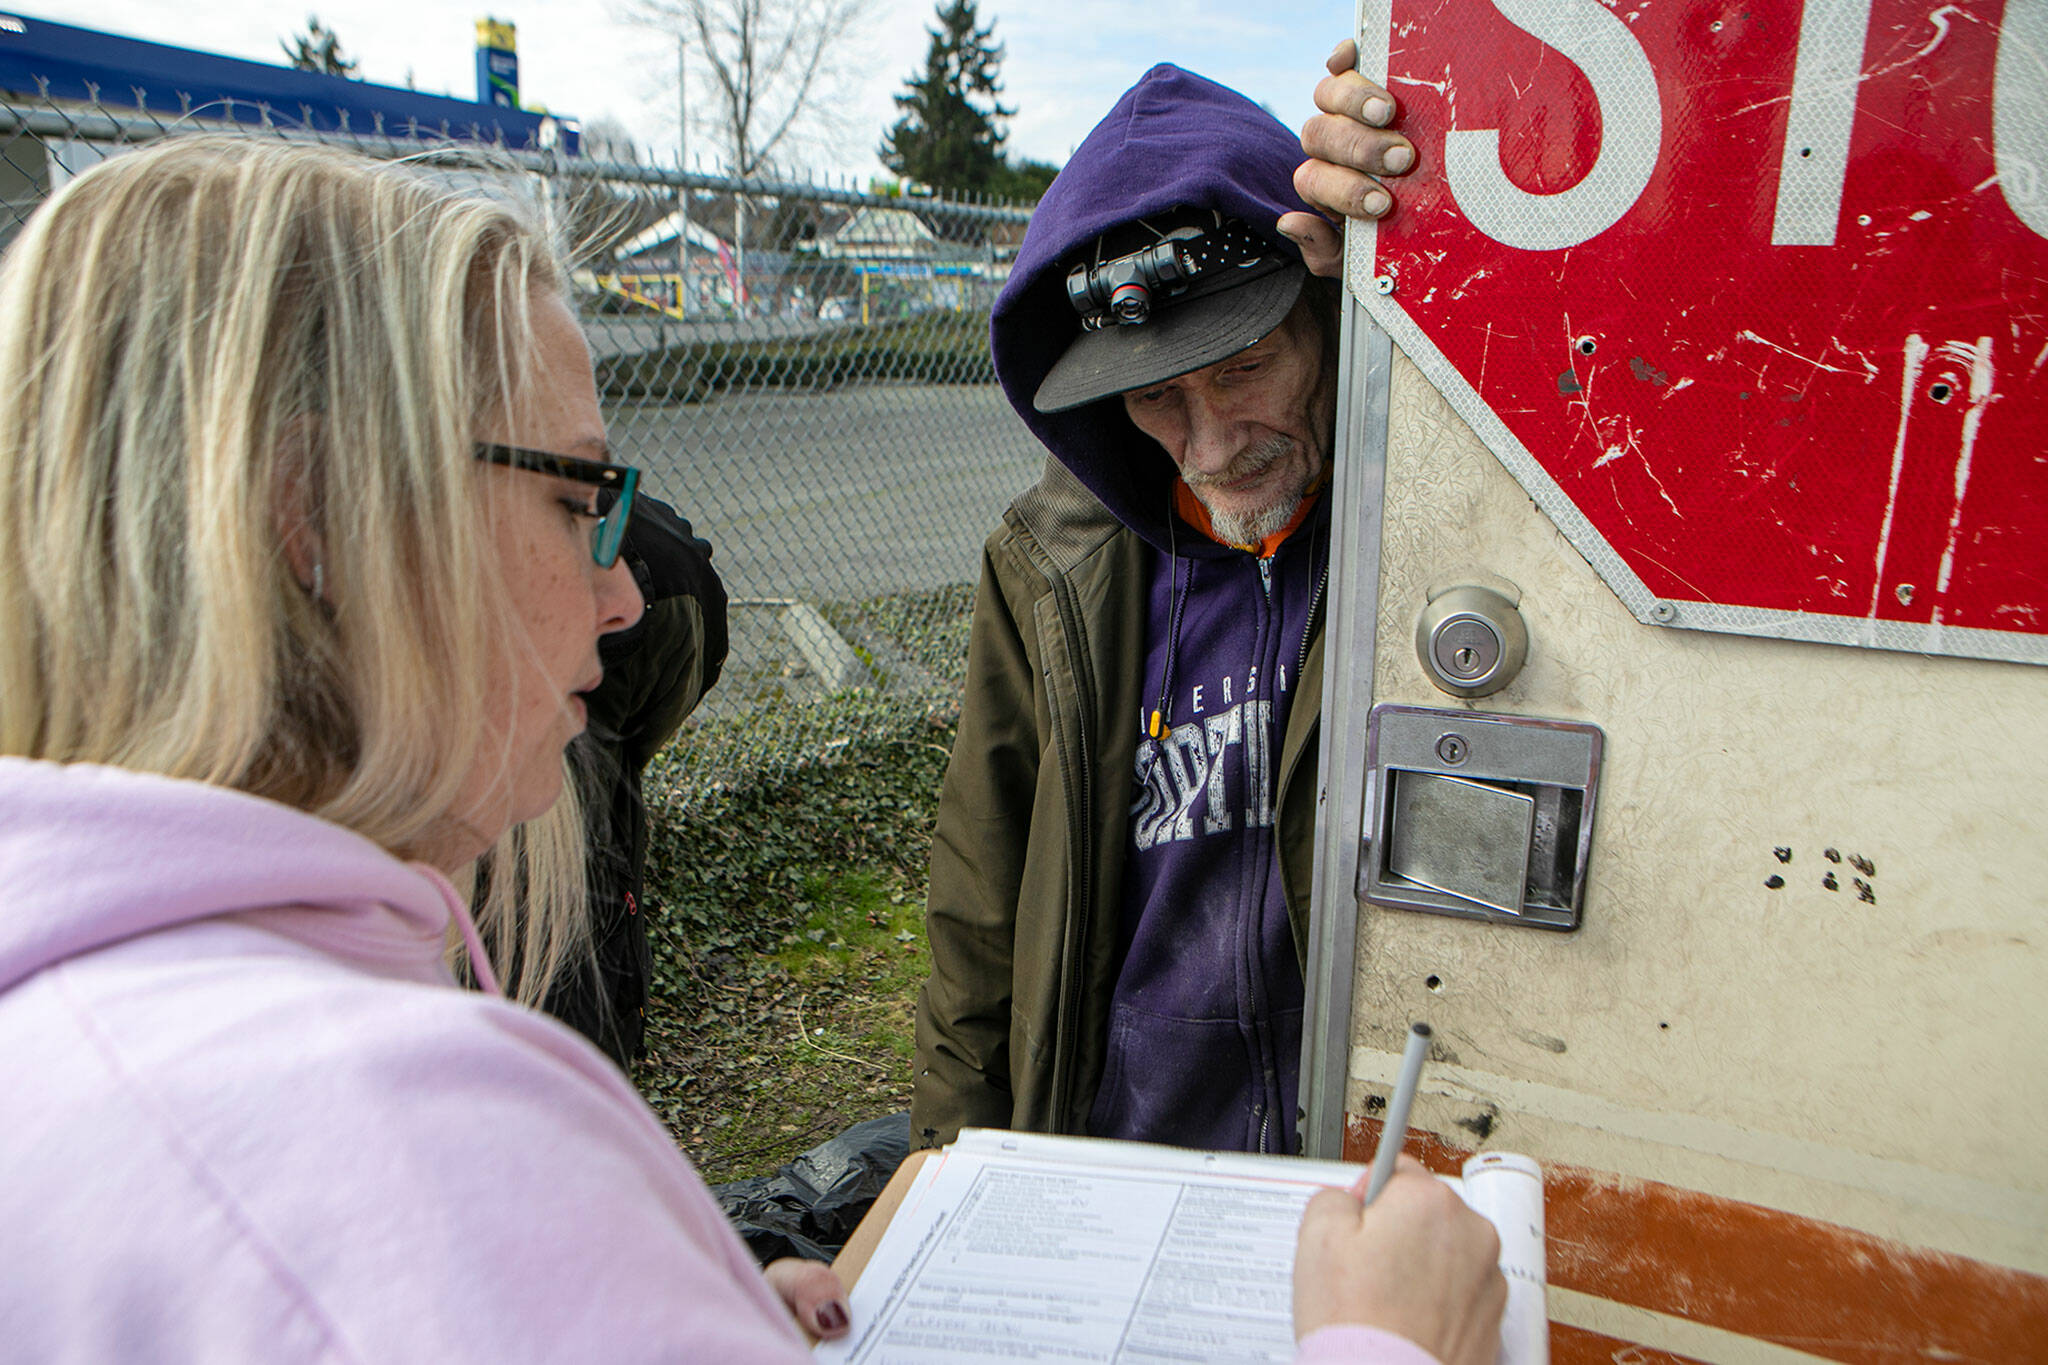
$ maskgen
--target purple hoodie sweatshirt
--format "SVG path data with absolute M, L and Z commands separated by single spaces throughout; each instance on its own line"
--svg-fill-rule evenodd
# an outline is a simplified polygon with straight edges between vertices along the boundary
M 1162 701 L 1169 735 L 1148 736 L 1149 714 L 1109 719 L 1138 729 L 1120 922 L 1121 970 L 1110 1009 L 1107 1062 L 1089 1123 L 1092 1134 L 1206 1148 L 1293 1151 L 1303 986 L 1274 843 L 1279 754 L 1301 661 L 1315 625 L 1328 555 L 1327 505 L 1319 505 L 1269 561 L 1214 543 L 1174 515 L 1170 492 L 1178 474 L 1165 452 L 1131 423 L 1117 397 L 1058 415 L 1036 412 L 1031 396 L 1079 327 L 1064 288 L 1065 265 L 1107 228 L 1182 205 L 1223 210 L 1297 254 L 1273 226 L 1282 213 L 1305 208 L 1291 182 L 1302 155 L 1293 134 L 1240 94 L 1168 64 L 1148 71 L 1082 143 L 1039 206 L 991 321 L 995 368 L 1011 402 L 1042 443 L 1151 548 L 1145 696 Z
M 437 871 L 401 862 L 352 832 L 266 800 L 195 783 L 107 768 L 0 758 L 0 1253 L 0 1358 L 42 1362 L 557 1362 L 586 1360 L 801 1365 L 811 1354 L 713 1199 L 624 1076 L 580 1034 L 502 998 L 457 989 L 442 958 L 451 929 L 477 947 L 466 907 Z M 1300 1343 L 1297 1365 L 1431 1365 L 1432 1357 L 1405 1339 L 1360 1325 L 1324 1327 Z

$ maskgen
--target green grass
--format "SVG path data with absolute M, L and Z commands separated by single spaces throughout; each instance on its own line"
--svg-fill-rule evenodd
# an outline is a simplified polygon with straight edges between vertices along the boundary
M 951 736 L 917 708 L 883 709 L 863 701 L 852 738 L 826 759 L 792 767 L 743 785 L 690 778 L 675 751 L 657 760 L 648 777 L 651 844 L 646 882 L 655 965 L 648 1009 L 648 1053 L 633 1077 L 683 1149 L 712 1183 L 763 1173 L 859 1121 L 908 1108 L 912 1001 L 929 968 L 922 923 L 925 868 L 938 786 Z
M 644 889 L 655 968 L 647 1008 L 647 1054 L 633 1078 L 681 1147 L 713 1184 L 764 1173 L 856 1123 L 908 1108 L 913 1051 L 912 1010 L 930 965 L 923 920 L 926 868 L 940 783 L 951 746 L 957 699 L 856 689 L 815 702 L 769 699 L 746 712 L 694 720 L 644 775 L 650 834 Z M 958 587 L 821 606 L 844 632 L 867 631 L 880 650 L 913 662 L 943 688 L 958 687 L 964 671 L 972 588 Z
M 923 898 L 909 886 L 880 879 L 865 871 L 809 878 L 804 888 L 814 908 L 774 957 L 792 982 L 839 999 L 838 1031 L 822 1023 L 811 1025 L 806 1044 L 825 1050 L 858 1051 L 864 1059 L 893 1056 L 901 1065 L 893 1070 L 906 1074 L 914 1049 L 910 1004 L 929 972 L 930 960 L 923 926 Z

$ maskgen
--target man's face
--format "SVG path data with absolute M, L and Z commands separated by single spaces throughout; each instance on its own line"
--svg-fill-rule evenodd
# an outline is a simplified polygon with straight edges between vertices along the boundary
M 1300 306 L 1274 331 L 1250 347 L 1200 370 L 1122 395 L 1126 410 L 1139 429 L 1156 440 L 1173 460 L 1185 482 L 1207 508 L 1216 534 L 1232 544 L 1252 545 L 1288 524 L 1307 490 L 1326 468 L 1333 438 L 1334 384 L 1314 323 Z

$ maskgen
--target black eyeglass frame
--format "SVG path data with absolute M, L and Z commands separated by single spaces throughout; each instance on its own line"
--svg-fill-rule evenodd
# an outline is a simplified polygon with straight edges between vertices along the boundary
M 637 468 L 504 444 L 480 442 L 475 445 L 475 457 L 482 462 L 539 473 L 595 486 L 598 491 L 598 517 L 592 533 L 592 555 L 599 569 L 610 569 L 617 560 L 632 510 L 640 473 Z

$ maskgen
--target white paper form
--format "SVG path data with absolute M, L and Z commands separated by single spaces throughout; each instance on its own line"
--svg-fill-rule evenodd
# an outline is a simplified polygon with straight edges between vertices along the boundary
M 1505 1153 L 1479 1153 L 1463 1163 L 1461 1194 L 1467 1204 L 1492 1222 L 1501 1239 L 1500 1267 L 1508 1285 L 1508 1300 L 1502 1323 L 1501 1365 L 1548 1365 L 1548 1340 L 1545 1262 L 1545 1231 L 1542 1177 L 1538 1163 L 1524 1156 Z
M 1341 1163 L 1193 1152 L 1143 1145 L 969 1130 L 953 1147 L 927 1163 L 851 1295 L 853 1333 L 816 1349 L 817 1360 L 858 1365 L 972 1365 L 976 1362 L 1289 1362 L 1293 1357 L 1290 1274 L 1301 1209 L 1317 1188 L 1355 1183 L 1363 1168 Z M 1523 1177 L 1538 1199 L 1535 1275 L 1535 1356 L 1503 1354 L 1503 1362 L 1544 1362 L 1539 1182 Z
M 1291 1260 L 1300 1213 L 1312 1187 L 1279 1184 L 1251 1188 L 1216 1177 L 953 1153 L 909 1216 L 919 1226 L 908 1256 L 884 1257 L 905 1217 L 901 1212 L 852 1297 L 858 1338 L 842 1355 L 821 1348 L 819 1358 L 879 1365 L 963 1365 L 972 1361 L 1181 1362 L 1194 1359 L 1288 1362 L 1292 1357 Z M 870 1285 L 888 1287 L 882 1294 L 863 1294 Z

